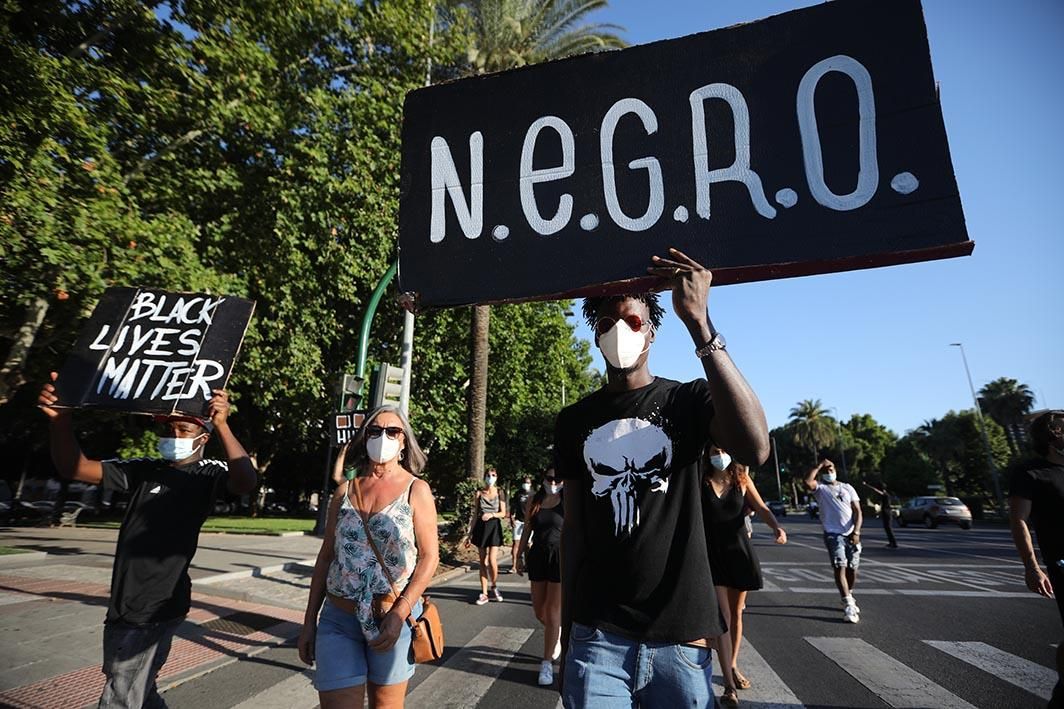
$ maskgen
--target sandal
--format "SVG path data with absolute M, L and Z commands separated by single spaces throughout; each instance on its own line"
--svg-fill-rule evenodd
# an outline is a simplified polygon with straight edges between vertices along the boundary
M 738 707 L 739 705 L 738 695 L 734 687 L 725 688 L 725 689 L 720 698 L 720 705 L 724 707 Z
M 750 681 L 735 668 L 733 668 L 732 672 L 736 687 L 743 690 L 748 689 L 752 686 Z

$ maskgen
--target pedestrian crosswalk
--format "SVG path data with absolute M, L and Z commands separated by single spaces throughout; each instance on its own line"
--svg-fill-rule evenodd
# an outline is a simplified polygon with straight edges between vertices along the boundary
M 423 678 L 414 682 L 405 702 L 408 709 L 509 709 L 511 705 L 498 699 L 500 692 L 491 693 L 496 682 L 513 682 L 501 676 L 510 667 L 528 663 L 529 647 L 540 647 L 532 629 L 487 625 L 461 648 L 451 649 L 443 663 L 418 666 L 417 671 Z M 993 701 L 970 696 L 963 698 L 938 682 L 956 688 L 957 683 L 929 675 L 936 671 L 923 664 L 917 669 L 863 638 L 810 636 L 801 639 L 837 669 L 838 674 L 818 673 L 818 680 L 832 687 L 848 676 L 875 697 L 867 706 L 887 706 L 903 708 L 970 709 L 1002 705 Z M 1024 691 L 1031 701 L 1020 706 L 1041 707 L 1049 699 L 1057 679 L 1055 670 L 982 642 L 925 640 L 921 644 Z M 796 672 L 777 671 L 748 639 L 743 642 L 739 664 L 754 686 L 739 693 L 743 709 L 804 709 L 801 687 L 791 687 L 781 674 L 794 678 Z M 313 671 L 294 674 L 236 705 L 236 709 L 310 709 L 317 706 L 317 695 L 312 686 Z M 528 689 L 517 704 L 530 709 L 563 709 L 555 689 Z M 723 689 L 718 667 L 713 679 L 718 696 Z M 941 673 L 943 665 L 928 663 Z M 529 673 L 529 684 L 534 683 L 534 674 Z

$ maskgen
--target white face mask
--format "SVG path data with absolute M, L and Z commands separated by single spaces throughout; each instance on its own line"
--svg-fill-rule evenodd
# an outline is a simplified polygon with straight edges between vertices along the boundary
M 822 478 L 823 482 L 829 484 L 833 484 L 837 478 L 837 474 L 834 472 L 823 473 Z
M 634 331 L 622 320 L 618 320 L 609 331 L 599 336 L 598 345 L 606 361 L 616 369 L 627 369 L 635 365 L 641 355 L 648 350 L 649 346 L 643 333 Z
M 394 459 L 400 452 L 400 440 L 389 438 L 385 433 L 381 433 L 378 437 L 367 437 L 366 442 L 366 448 L 369 458 L 376 463 L 381 464 L 386 463 Z
M 485 480 L 488 486 L 491 487 L 495 485 L 497 480 L 496 476 L 486 476 Z
M 558 494 L 562 488 L 562 484 L 556 483 L 547 483 L 546 487 L 547 491 L 551 494 Z
M 202 445 L 195 445 L 195 442 L 200 436 L 193 438 L 178 438 L 170 437 L 160 438 L 157 445 L 157 449 L 161 457 L 169 461 L 179 461 L 187 459 L 196 453 Z
M 710 464 L 717 470 L 723 471 L 729 466 L 732 461 L 731 455 L 725 453 L 710 456 Z
M 531 490 L 532 486 L 530 482 L 526 482 L 522 484 L 522 490 L 526 492 L 532 491 Z

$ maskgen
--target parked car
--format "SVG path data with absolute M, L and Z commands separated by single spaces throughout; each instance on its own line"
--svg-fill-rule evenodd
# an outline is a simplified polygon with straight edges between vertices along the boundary
M 914 498 L 901 508 L 898 519 L 901 526 L 906 526 L 910 523 L 920 523 L 929 528 L 937 528 L 939 524 L 944 523 L 956 524 L 962 529 L 970 529 L 972 525 L 972 515 L 970 510 L 962 501 L 955 497 L 937 496 L 924 496 Z
M 775 500 L 771 500 L 766 503 L 769 509 L 777 518 L 786 517 L 787 514 L 786 505 L 783 501 Z

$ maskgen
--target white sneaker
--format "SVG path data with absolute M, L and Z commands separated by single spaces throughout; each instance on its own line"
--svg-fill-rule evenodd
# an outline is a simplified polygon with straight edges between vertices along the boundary
M 859 622 L 859 615 L 857 607 L 854 605 L 847 605 L 844 611 L 844 617 L 845 621 L 855 624 Z
M 853 607 L 858 615 L 860 612 L 860 608 L 858 607 L 856 602 L 852 595 L 847 598 L 843 600 L 843 605 L 846 606 Z
M 559 637 L 552 656 L 552 659 L 556 661 L 560 659 L 562 650 L 562 646 L 560 637 Z
M 481 593 L 478 597 L 476 604 L 478 606 L 487 604 L 489 602 L 488 595 Z
M 542 660 L 538 680 L 538 685 L 543 686 L 548 686 L 552 685 L 554 680 L 553 673 L 553 667 L 550 660 Z

